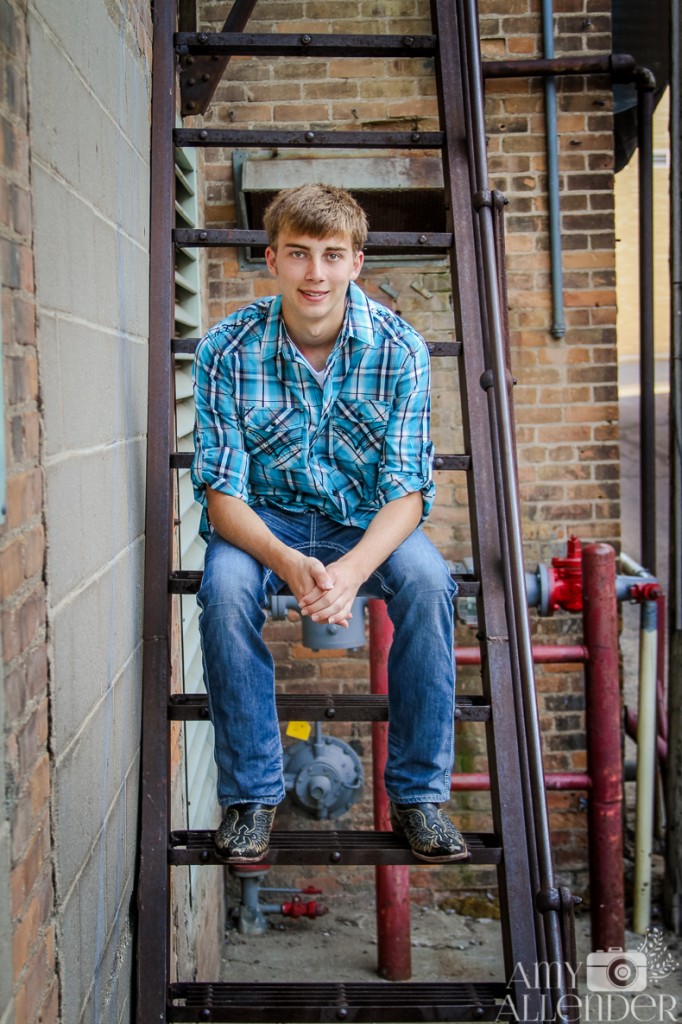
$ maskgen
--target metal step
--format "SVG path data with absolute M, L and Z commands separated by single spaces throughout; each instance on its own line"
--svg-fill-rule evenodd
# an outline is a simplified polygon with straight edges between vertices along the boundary
M 266 860 L 268 864 L 287 864 L 291 865 L 312 864 L 403 865 L 424 866 L 424 862 L 414 857 L 406 840 L 392 832 L 327 830 L 321 827 L 314 831 L 288 831 L 275 829 L 272 833 Z M 225 861 L 216 854 L 213 843 L 214 830 L 174 830 L 169 837 L 168 863 L 175 865 L 224 865 Z M 498 838 L 492 833 L 463 833 L 469 850 L 469 857 L 462 864 L 495 865 L 502 863 L 502 851 Z
M 202 575 L 202 571 L 194 570 L 179 570 L 169 573 L 168 584 L 169 593 L 178 594 L 192 594 L 198 591 Z M 470 574 L 452 573 L 452 578 L 458 583 L 458 597 L 476 597 L 480 591 L 480 581 Z
M 268 246 L 267 234 L 261 230 L 236 229 L 176 228 L 173 232 L 173 240 L 176 245 L 186 247 L 215 247 Z M 453 243 L 453 234 L 446 232 L 369 232 L 364 250 L 368 253 L 378 252 L 385 248 L 427 251 L 444 251 L 450 249 Z
M 427 342 L 428 349 L 431 356 L 458 357 L 462 354 L 462 343 L 458 341 L 453 342 Z M 171 338 L 171 350 L 173 354 L 194 354 L 201 338 L 195 337 L 188 338 Z
M 180 982 L 169 986 L 168 1022 L 243 1022 L 247 1024 L 267 1024 L 288 1021 L 325 1023 L 354 1022 L 464 1021 L 507 1020 L 507 1012 L 501 1007 L 509 989 L 503 982 L 464 982 L 416 983 L 369 982 L 261 983 L 257 985 L 245 983 Z
M 443 144 L 443 132 L 357 131 L 279 130 L 255 130 L 190 128 L 174 130 L 174 144 L 179 147 L 211 147 L 242 148 L 246 147 L 263 148 L 302 148 L 306 147 L 368 149 L 382 148 L 399 149 L 439 149 Z
M 176 33 L 174 37 L 175 51 L 181 56 L 284 56 L 327 57 L 338 56 L 352 58 L 385 57 L 431 57 L 435 55 L 436 35 L 357 35 L 290 33 L 262 34 L 233 32 L 211 33 L 201 32 L 197 33 Z
M 364 694 L 309 694 L 279 694 L 276 699 L 279 719 L 283 721 L 386 721 L 388 717 L 388 699 L 386 695 Z M 168 720 L 189 721 L 208 720 L 209 716 L 206 694 L 175 694 L 170 697 L 168 708 Z M 462 696 L 456 698 L 455 719 L 459 721 L 490 721 L 491 709 L 482 696 Z
M 469 470 L 471 466 L 471 457 L 465 454 L 445 454 L 434 457 L 434 469 L 439 470 L 443 470 L 460 471 L 465 472 Z M 170 469 L 187 469 L 191 467 L 194 453 L 191 451 L 175 451 L 170 454 Z

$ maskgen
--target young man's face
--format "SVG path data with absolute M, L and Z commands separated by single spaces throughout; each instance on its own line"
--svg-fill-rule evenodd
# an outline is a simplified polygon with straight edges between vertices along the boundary
M 363 261 L 363 252 L 353 252 L 351 237 L 341 234 L 319 239 L 285 230 L 280 233 L 275 249 L 268 247 L 265 255 L 270 274 L 277 279 L 282 297 L 282 311 L 285 322 L 294 341 L 303 340 L 296 337 L 296 332 L 326 337 L 333 332 L 335 337 L 343 322 L 346 294 L 349 283 L 358 277 Z

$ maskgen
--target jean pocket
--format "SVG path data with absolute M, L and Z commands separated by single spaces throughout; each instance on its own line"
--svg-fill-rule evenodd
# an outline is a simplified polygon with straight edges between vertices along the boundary
M 293 468 L 301 465 L 304 427 L 304 416 L 302 410 L 291 407 L 273 406 L 269 407 L 258 406 L 246 409 L 243 415 L 243 428 L 246 448 L 251 458 L 272 468 Z
M 352 402 L 340 399 L 336 403 L 333 427 L 333 442 L 335 458 L 341 463 L 353 466 L 362 465 L 366 466 L 378 463 L 380 459 L 387 428 L 390 408 L 390 403 L 370 400 Z

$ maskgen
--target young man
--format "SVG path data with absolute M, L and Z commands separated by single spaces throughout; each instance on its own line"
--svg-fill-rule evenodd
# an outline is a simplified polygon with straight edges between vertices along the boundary
M 444 561 L 420 529 L 433 501 L 432 446 L 429 436 L 429 354 L 423 339 L 395 314 L 368 299 L 354 283 L 361 271 L 367 228 L 364 212 L 346 191 L 322 185 L 305 185 L 279 193 L 266 211 L 266 263 L 280 293 L 236 312 L 211 329 L 197 349 L 195 368 L 196 423 L 193 474 L 196 496 L 204 505 L 204 530 L 208 542 L 203 579 L 198 596 L 205 676 L 214 728 L 219 801 L 224 813 L 214 841 L 219 854 L 232 862 L 260 860 L 266 853 L 276 806 L 285 796 L 272 658 L 261 637 L 268 597 L 288 585 L 303 613 L 317 622 L 347 625 L 357 592 L 385 599 L 395 630 L 389 661 L 389 749 L 385 780 L 394 831 L 406 836 L 416 856 L 432 863 L 466 858 L 464 838 L 438 806 L 449 798 L 454 733 L 453 583 Z

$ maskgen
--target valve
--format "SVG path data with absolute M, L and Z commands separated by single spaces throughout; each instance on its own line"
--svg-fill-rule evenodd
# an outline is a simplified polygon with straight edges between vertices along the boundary
M 550 567 L 544 564 L 537 565 L 537 581 L 539 589 L 537 604 L 539 613 L 546 616 L 551 616 L 560 609 L 572 612 L 582 611 L 582 549 L 580 539 L 572 534 L 568 540 L 566 557 L 553 557 Z
M 329 912 L 327 907 L 316 903 L 316 900 L 303 901 L 300 896 L 295 896 L 292 900 L 281 904 L 280 911 L 283 916 L 288 916 L 293 918 L 306 917 L 312 919 L 324 915 Z
M 263 935 L 268 928 L 268 922 L 265 915 L 278 914 L 296 919 L 302 917 L 313 919 L 328 913 L 328 908 L 316 901 L 315 897 L 322 894 L 321 890 L 311 885 L 301 888 L 266 887 L 263 882 L 270 869 L 268 864 L 229 865 L 229 872 L 239 880 L 241 889 L 241 903 L 229 911 L 228 917 L 241 935 Z M 261 896 L 267 893 L 279 894 L 286 893 L 292 894 L 291 899 L 281 902 L 261 902 Z M 306 900 L 302 899 L 303 896 L 313 897 Z
M 664 596 L 664 593 L 659 583 L 655 580 L 650 582 L 632 584 L 629 589 L 629 599 L 635 603 L 640 603 L 646 601 L 653 601 Z

